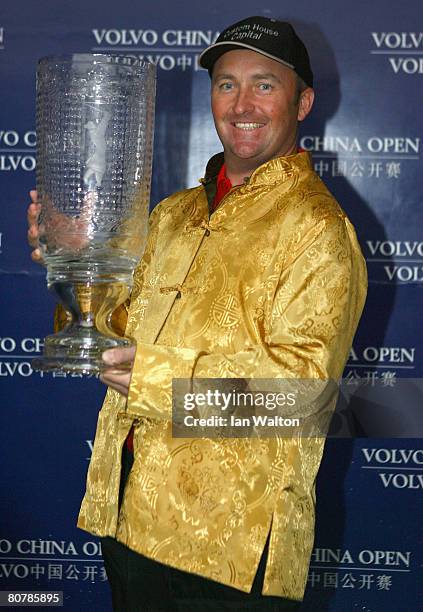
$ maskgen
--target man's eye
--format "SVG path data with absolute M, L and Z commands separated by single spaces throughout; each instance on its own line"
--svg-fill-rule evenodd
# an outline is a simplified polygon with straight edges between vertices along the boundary
M 227 91 L 232 89 L 232 83 L 226 82 L 219 84 L 219 89 L 224 90 L 222 91 Z
M 262 91 L 269 91 L 272 89 L 272 85 L 269 83 L 260 83 L 258 86 L 259 90 Z

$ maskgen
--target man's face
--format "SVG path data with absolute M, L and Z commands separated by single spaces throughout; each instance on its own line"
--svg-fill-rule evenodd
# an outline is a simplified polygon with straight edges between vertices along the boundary
M 298 97 L 296 74 L 293 70 L 274 60 L 250 50 L 234 50 L 225 53 L 217 60 L 213 68 L 211 101 L 212 111 L 217 132 L 224 148 L 226 163 L 242 163 L 255 167 L 275 157 L 295 152 L 297 128 L 297 123 L 305 118 L 311 108 L 313 100 L 313 90 L 309 88 Z

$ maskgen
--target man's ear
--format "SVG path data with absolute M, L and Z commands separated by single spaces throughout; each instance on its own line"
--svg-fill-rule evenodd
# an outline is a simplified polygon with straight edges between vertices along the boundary
M 297 118 L 299 122 L 305 119 L 309 113 L 312 107 L 314 100 L 314 91 L 311 87 L 307 87 L 306 89 L 301 92 L 299 101 Z

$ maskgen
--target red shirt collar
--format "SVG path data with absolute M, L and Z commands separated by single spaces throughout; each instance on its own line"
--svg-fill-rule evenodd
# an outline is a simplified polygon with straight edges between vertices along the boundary
M 226 167 L 224 162 L 217 176 L 216 183 L 216 194 L 212 204 L 212 210 L 216 209 L 225 195 L 232 189 L 231 181 L 227 178 L 226 173 Z
M 223 163 L 217 176 L 216 181 L 216 194 L 212 204 L 212 211 L 214 211 L 219 205 L 224 196 L 232 189 L 232 184 L 230 180 L 226 175 L 226 167 L 225 163 Z M 300 147 L 298 147 L 297 152 L 300 153 L 305 151 Z

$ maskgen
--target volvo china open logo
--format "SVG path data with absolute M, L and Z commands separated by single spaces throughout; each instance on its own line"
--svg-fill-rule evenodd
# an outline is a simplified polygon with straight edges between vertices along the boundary
M 18 339 L 11 337 L 0 337 L 0 378 L 7 377 L 20 376 L 25 378 L 30 376 L 34 373 L 31 365 L 31 361 L 34 356 L 42 351 L 44 344 L 42 339 L 29 337 Z
M 56 588 L 60 584 L 69 584 L 69 580 L 76 581 L 103 582 L 107 579 L 103 565 L 101 543 L 93 541 L 77 542 L 62 540 L 48 540 L 32 537 L 32 539 L 22 539 L 18 540 L 0 539 L 0 580 L 3 580 L 3 588 L 7 588 L 7 581 L 20 579 L 27 584 L 27 580 L 49 582 Z
M 80 373 L 68 373 L 57 371 L 51 372 L 33 371 L 31 363 L 33 358 L 42 352 L 44 345 L 44 338 L 32 337 L 17 338 L 4 336 L 6 337 L 0 337 L 0 379 L 7 377 L 21 377 L 26 378 L 31 376 L 35 376 L 41 378 L 47 377 L 58 378 L 94 378 L 98 375 L 92 374 L 87 376 Z
M 398 367 L 399 364 L 410 369 L 414 369 L 415 355 L 416 351 L 416 347 L 369 346 L 359 349 L 353 346 L 350 351 L 347 365 L 354 365 L 357 367 L 370 367 L 374 364 L 382 365 L 387 368 L 394 367 Z
M 394 74 L 403 73 L 408 75 L 423 74 L 423 58 L 421 54 L 423 47 L 423 32 L 371 32 L 372 41 L 374 46 L 370 53 L 376 55 L 386 55 L 390 66 Z
M 185 71 L 189 69 L 202 70 L 198 63 L 198 58 L 204 48 L 214 43 L 220 32 L 209 30 L 166 30 L 161 32 L 153 29 L 92 29 L 92 35 L 96 43 L 92 48 L 92 52 L 113 53 L 123 53 L 127 56 L 142 60 L 145 59 L 157 66 L 157 68 L 167 71 L 175 69 Z
M 308 580 L 308 586 L 315 590 L 356 589 L 361 593 L 360 600 L 362 605 L 364 593 L 375 592 L 389 591 L 394 587 L 399 587 L 403 576 L 413 571 L 413 560 L 411 551 L 390 549 L 377 549 L 367 548 L 359 549 L 357 542 L 353 547 L 346 549 L 339 549 L 317 547 L 312 551 Z M 360 605 L 360 611 L 365 612 L 373 612 L 374 608 Z M 358 605 L 353 608 L 358 609 Z
M 367 240 L 365 244 L 365 254 L 367 263 L 373 266 L 382 267 L 386 278 L 390 281 L 398 284 L 417 283 L 423 282 L 423 242 L 413 241 L 371 240 Z
M 397 448 L 361 448 L 363 462 L 360 468 L 376 472 L 384 489 L 391 488 L 398 489 L 423 490 L 423 449 Z
M 323 179 L 341 177 L 351 179 L 387 180 L 392 181 L 399 180 L 402 176 L 405 164 L 413 164 L 420 159 L 420 137 L 376 134 L 359 138 L 353 135 L 339 135 L 330 133 L 323 136 L 315 135 L 306 135 L 302 136 L 299 143 L 301 148 L 313 153 L 314 169 Z
M 35 154 L 36 148 L 36 135 L 35 131 L 28 131 L 21 133 L 15 130 L 0 130 L 0 171 L 7 172 L 21 171 L 30 172 L 35 170 L 36 162 Z

